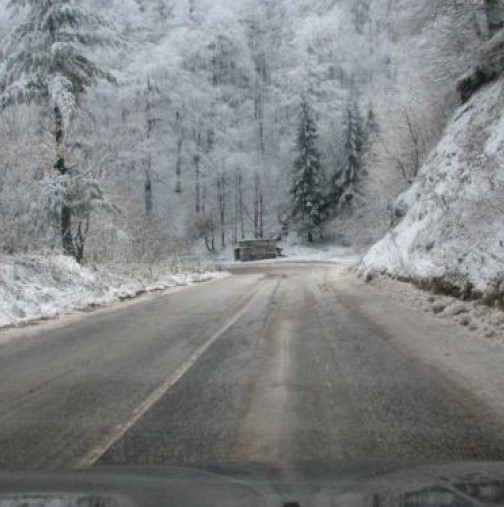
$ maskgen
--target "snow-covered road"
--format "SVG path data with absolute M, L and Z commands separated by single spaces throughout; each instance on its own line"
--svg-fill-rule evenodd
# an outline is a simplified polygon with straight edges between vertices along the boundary
M 438 461 L 467 459 L 504 460 L 504 437 L 501 432 L 504 419 L 504 348 L 493 342 L 475 339 L 468 330 L 389 296 L 378 286 L 364 285 L 344 266 L 275 265 L 235 267 L 234 276 L 172 294 L 165 294 L 56 323 L 0 333 L 0 467 L 19 468 L 138 464 L 142 465 L 197 464 L 234 460 L 272 462 L 381 460 Z

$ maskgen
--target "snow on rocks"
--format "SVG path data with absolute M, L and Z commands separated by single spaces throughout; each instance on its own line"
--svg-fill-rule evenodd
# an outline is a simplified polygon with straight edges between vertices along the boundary
M 446 304 L 445 304 L 442 302 L 435 302 L 432 306 L 432 311 L 436 314 L 442 313 L 446 308 Z
M 143 265 L 114 266 L 91 269 L 82 267 L 69 257 L 57 256 L 24 255 L 14 257 L 10 256 L 0 257 L 0 328 L 23 325 L 31 322 L 53 318 L 62 315 L 91 309 L 134 298 L 144 293 L 185 286 L 226 276 L 228 274 L 209 271 L 203 267 L 189 266 L 178 273 L 174 265 L 147 266 Z
M 359 262 L 359 257 L 355 252 L 352 247 L 344 246 L 340 246 L 332 244 L 319 244 L 309 245 L 296 238 L 289 238 L 291 239 L 279 243 L 285 257 L 280 259 L 281 262 L 323 262 L 339 264 L 346 264 L 353 265 Z
M 494 280 L 502 280 L 504 268 L 504 118 L 503 82 L 499 81 L 485 87 L 466 104 L 456 112 L 439 144 L 423 166 L 419 179 L 398 201 L 398 205 L 404 212 L 404 216 L 398 225 L 369 251 L 363 260 L 363 271 L 374 270 L 400 276 L 415 278 L 444 278 L 461 287 L 468 283 L 483 294 Z
M 469 308 L 464 304 L 456 303 L 457 304 L 452 305 L 450 309 L 450 313 L 454 316 L 458 316 L 469 312 Z

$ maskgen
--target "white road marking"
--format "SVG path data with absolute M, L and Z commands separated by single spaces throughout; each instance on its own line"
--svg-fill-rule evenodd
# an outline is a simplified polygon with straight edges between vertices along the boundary
M 208 349 L 241 318 L 255 301 L 269 286 L 268 283 L 260 289 L 237 314 L 212 336 L 199 348 L 167 379 L 140 404 L 133 412 L 129 420 L 125 423 L 118 425 L 113 433 L 106 442 L 98 445 L 92 449 L 82 458 L 80 458 L 74 468 L 86 468 L 91 467 L 115 444 L 179 381 Z

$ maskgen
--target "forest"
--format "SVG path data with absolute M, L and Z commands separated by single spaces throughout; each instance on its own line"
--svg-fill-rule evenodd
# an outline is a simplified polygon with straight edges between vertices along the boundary
M 294 236 L 305 242 L 344 244 L 363 252 L 403 217 L 395 198 L 414 183 L 427 157 L 440 138 L 449 117 L 464 98 L 456 83 L 477 64 L 480 47 L 502 28 L 502 6 L 498 0 L 449 2 L 442 0 L 106 0 L 0 0 L 0 247 L 3 254 L 62 252 L 82 263 L 125 262 L 164 259 L 176 253 L 220 256 L 240 239 Z

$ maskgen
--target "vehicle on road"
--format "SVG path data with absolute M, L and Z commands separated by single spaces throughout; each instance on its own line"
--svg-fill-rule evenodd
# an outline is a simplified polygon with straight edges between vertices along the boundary
M 278 240 L 254 239 L 256 240 L 240 240 L 234 250 L 234 257 L 236 261 L 247 262 L 276 259 L 282 255 L 282 249 L 278 245 Z

